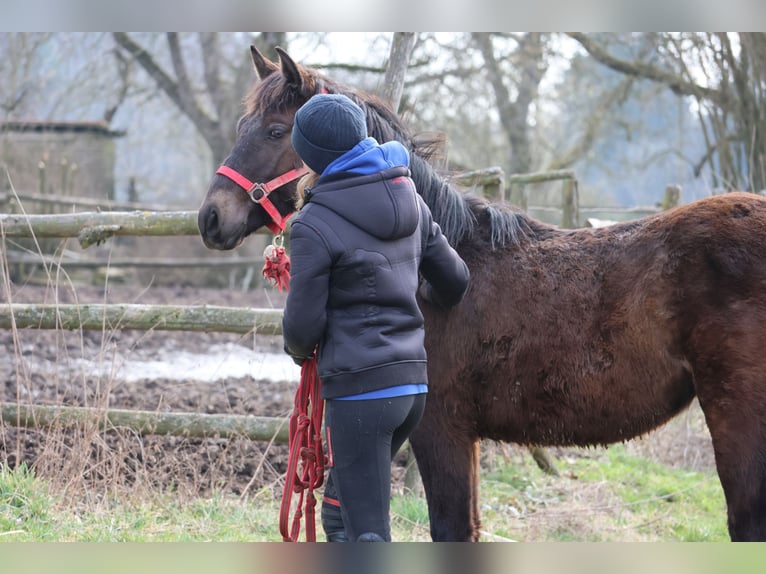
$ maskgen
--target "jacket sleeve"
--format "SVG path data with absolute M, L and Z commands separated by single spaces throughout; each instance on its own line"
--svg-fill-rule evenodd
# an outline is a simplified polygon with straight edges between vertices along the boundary
M 311 227 L 296 221 L 291 227 L 290 236 L 291 277 L 289 290 L 285 305 L 282 324 L 283 329 L 284 349 L 298 363 L 312 355 L 324 332 L 326 324 L 326 308 L 328 297 L 331 260 L 324 242 L 316 231 Z
M 452 246 L 448 243 L 439 226 L 433 219 L 429 209 L 418 195 L 421 212 L 421 221 L 423 237 L 423 250 L 420 269 L 424 281 L 420 285 L 419 292 L 425 300 L 443 307 L 450 307 L 460 303 L 468 288 L 470 276 L 468 267 Z

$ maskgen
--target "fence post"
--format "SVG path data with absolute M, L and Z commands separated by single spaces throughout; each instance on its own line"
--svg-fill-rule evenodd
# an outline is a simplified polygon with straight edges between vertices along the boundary
M 679 205 L 682 188 L 677 184 L 675 184 L 666 186 L 662 202 L 660 206 L 663 211 L 670 209 Z
M 515 181 L 510 182 L 510 202 L 525 212 L 527 211 L 527 199 L 525 186 L 522 182 Z
M 572 179 L 566 179 L 563 184 L 562 197 L 562 228 L 571 229 L 575 228 L 579 226 L 579 220 L 578 197 L 576 180 Z

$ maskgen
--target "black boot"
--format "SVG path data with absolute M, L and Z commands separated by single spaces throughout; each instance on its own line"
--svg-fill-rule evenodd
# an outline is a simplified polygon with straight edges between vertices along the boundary
M 340 507 L 332 498 L 330 502 L 325 498 L 322 503 L 321 514 L 321 521 L 323 529 L 325 533 L 327 542 L 349 542 L 348 538 L 346 534 L 342 518 Z
M 385 542 L 385 539 L 375 533 L 371 532 L 361 534 L 357 539 L 357 542 Z
M 342 517 L 341 509 L 333 483 L 332 478 L 329 476 L 326 486 L 322 503 L 321 512 L 321 521 L 326 537 L 327 542 L 348 542 Z

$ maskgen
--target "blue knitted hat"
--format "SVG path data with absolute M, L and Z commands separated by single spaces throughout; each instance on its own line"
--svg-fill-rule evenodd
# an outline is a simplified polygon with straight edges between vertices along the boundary
M 367 136 L 366 118 L 363 110 L 346 96 L 339 94 L 318 94 L 309 99 L 296 113 L 292 133 L 292 145 L 305 164 L 320 175 L 330 163 L 351 149 Z

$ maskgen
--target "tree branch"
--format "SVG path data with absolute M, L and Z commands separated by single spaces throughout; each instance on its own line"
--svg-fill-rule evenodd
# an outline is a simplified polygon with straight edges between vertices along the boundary
M 178 42 L 177 34 L 169 33 L 167 38 L 177 80 L 173 79 L 154 59 L 149 52 L 131 38 L 127 33 L 115 32 L 113 36 L 114 40 L 134 58 L 150 76 L 157 85 L 194 124 L 205 139 L 215 155 L 220 155 L 223 145 L 216 121 L 207 114 L 199 105 L 192 95 L 192 89 Z
M 150 53 L 132 39 L 127 33 L 120 32 L 116 32 L 112 34 L 117 44 L 128 52 L 142 67 L 152 78 L 160 88 L 179 108 L 183 109 L 182 105 L 178 92 L 178 87 L 174 80 L 155 62 Z
M 646 79 L 663 84 L 676 94 L 702 97 L 713 101 L 718 104 L 722 104 L 725 98 L 724 94 L 718 90 L 701 86 L 674 73 L 640 61 L 629 61 L 620 59 L 612 55 L 602 46 L 583 33 L 570 32 L 566 34 L 575 40 L 596 60 L 602 64 L 616 71 L 639 78 Z
M 194 88 L 191 83 L 180 46 L 178 34 L 174 32 L 169 32 L 166 37 L 176 78 L 177 103 L 180 109 L 184 111 L 208 141 L 218 141 L 220 137 L 217 122 L 206 113 L 194 96 Z
M 120 88 L 118 91 L 115 103 L 104 111 L 104 120 L 109 126 L 119 108 L 126 100 L 130 85 L 130 63 L 119 49 L 115 48 L 113 52 L 117 64 L 120 81 Z

